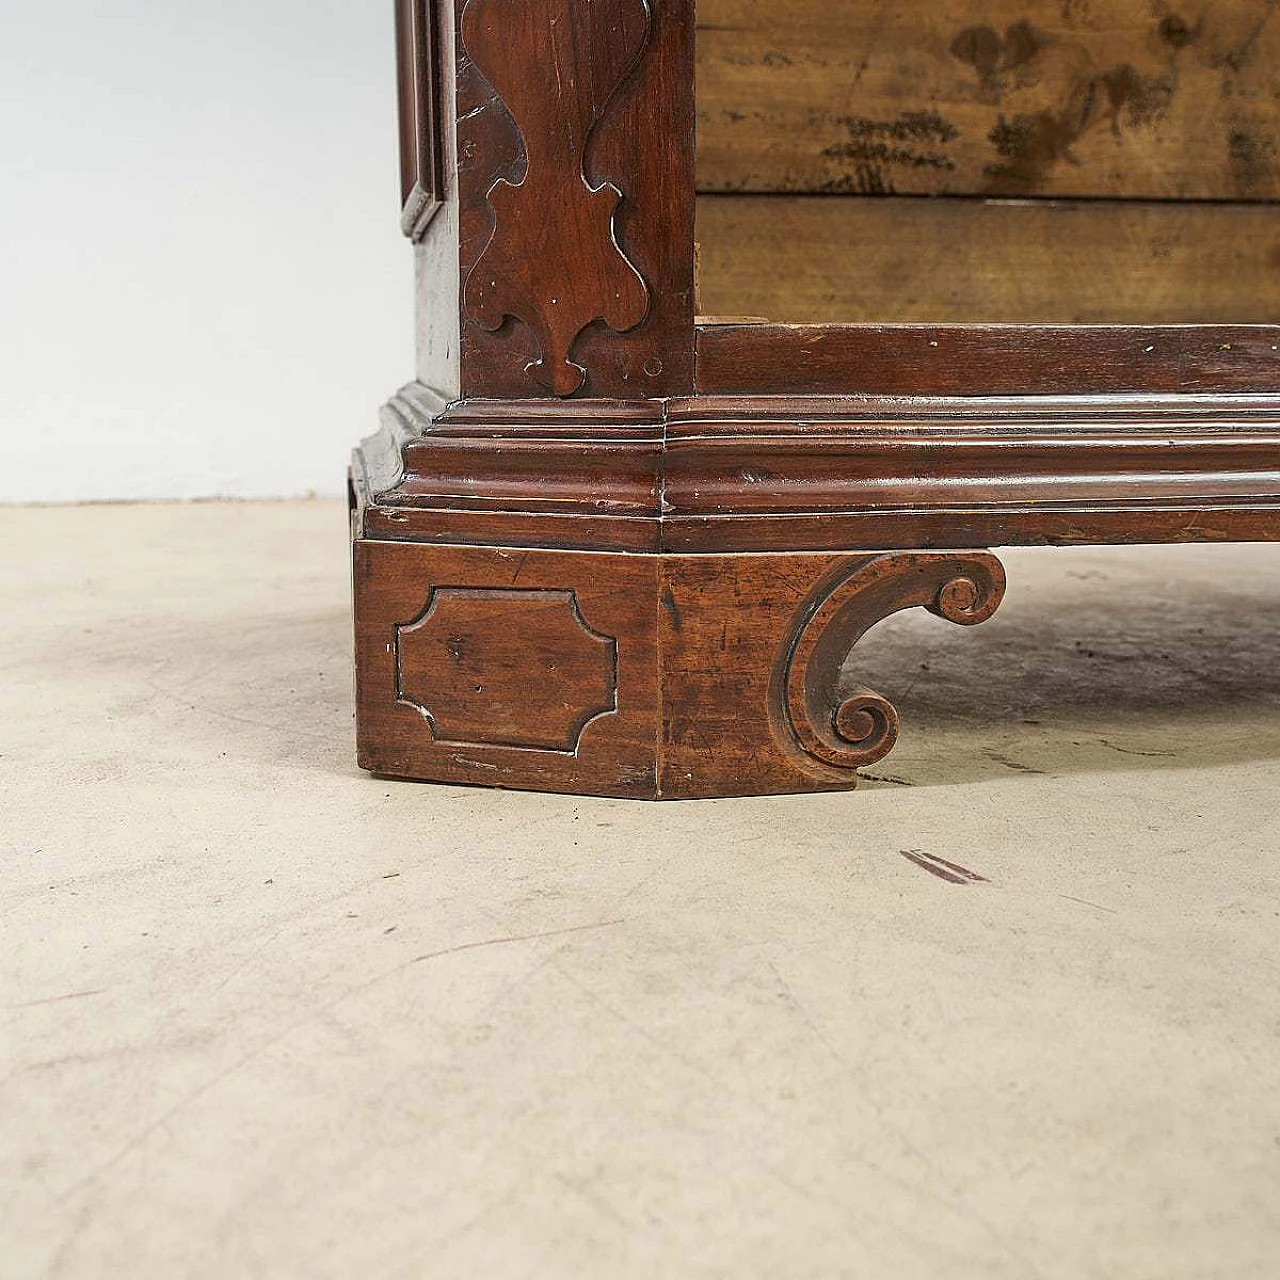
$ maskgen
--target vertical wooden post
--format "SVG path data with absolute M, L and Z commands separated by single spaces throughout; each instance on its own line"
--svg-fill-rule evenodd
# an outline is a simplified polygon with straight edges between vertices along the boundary
M 579 397 L 641 399 L 688 393 L 693 386 L 694 0 L 469 0 L 459 7 L 457 80 L 463 396 L 480 398 Z

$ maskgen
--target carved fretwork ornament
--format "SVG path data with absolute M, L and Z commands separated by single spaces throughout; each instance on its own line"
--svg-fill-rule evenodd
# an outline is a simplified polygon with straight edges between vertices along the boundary
M 852 558 L 831 574 L 812 592 L 788 637 L 772 693 L 776 722 L 782 724 L 794 750 L 833 770 L 852 771 L 883 759 L 896 743 L 900 726 L 897 710 L 879 693 L 842 682 L 842 669 L 851 651 L 870 628 L 898 611 L 920 606 L 948 621 L 969 627 L 987 621 L 1002 603 L 1006 574 L 997 558 L 985 552 L 898 552 Z
M 593 183 L 586 170 L 587 145 L 615 95 L 634 70 L 649 40 L 652 20 L 648 0 L 602 6 L 587 0 L 468 0 L 462 19 L 462 37 L 468 56 L 494 87 L 521 133 L 526 171 L 517 183 L 499 178 L 487 194 L 494 221 L 493 235 L 466 281 L 463 307 L 469 319 L 494 332 L 512 317 L 531 328 L 541 355 L 526 367 L 531 378 L 547 391 L 564 398 L 582 390 L 588 371 L 571 358 L 575 342 L 585 328 L 598 320 L 619 333 L 636 328 L 647 316 L 651 299 L 645 281 L 620 247 L 615 234 L 615 213 L 624 193 L 609 182 Z M 529 50 L 536 50 L 545 73 L 536 79 L 529 76 Z

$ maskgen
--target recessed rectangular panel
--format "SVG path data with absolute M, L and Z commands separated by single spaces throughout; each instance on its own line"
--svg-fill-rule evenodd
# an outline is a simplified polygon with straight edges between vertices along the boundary
M 437 16 L 436 0 L 396 0 L 396 33 L 402 223 L 406 235 L 418 239 L 443 200 L 442 145 L 439 134 L 440 122 Z

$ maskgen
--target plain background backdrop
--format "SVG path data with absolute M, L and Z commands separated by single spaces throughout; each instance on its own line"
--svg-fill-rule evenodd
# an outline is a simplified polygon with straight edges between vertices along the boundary
M 389 0 L 224 0 L 210 5 L 150 0 L 5 0 L 0 6 L 0 153 L 5 156 L 0 222 L 0 502 L 339 494 L 351 445 L 375 428 L 377 405 L 413 374 L 412 255 L 398 228 L 392 5 Z

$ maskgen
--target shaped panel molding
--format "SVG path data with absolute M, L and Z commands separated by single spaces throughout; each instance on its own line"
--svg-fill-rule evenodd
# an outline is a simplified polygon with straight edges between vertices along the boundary
M 444 199 L 444 191 L 439 58 L 439 0 L 396 0 L 396 39 L 401 185 L 402 231 L 413 240 L 420 240 Z
M 486 745 L 575 754 L 588 723 L 618 710 L 617 640 L 594 631 L 583 618 L 573 591 L 446 588 L 434 589 L 423 612 L 414 621 L 395 626 L 396 700 L 419 708 L 437 741 L 468 746 Z
M 487 331 L 497 331 L 512 317 L 530 328 L 540 353 L 525 369 L 532 381 L 556 396 L 567 397 L 583 389 L 588 370 L 572 359 L 573 347 L 585 328 L 599 320 L 619 334 L 637 328 L 649 313 L 650 292 L 639 271 L 619 246 L 614 219 L 624 193 L 608 181 L 593 185 L 587 172 L 587 153 L 592 135 L 649 44 L 653 19 L 648 0 L 617 0 L 607 5 L 585 0 L 469 0 L 462 16 L 462 37 L 467 54 L 493 87 L 521 133 L 525 170 L 518 182 L 500 178 L 487 192 L 494 223 L 491 239 L 466 280 L 464 313 Z

